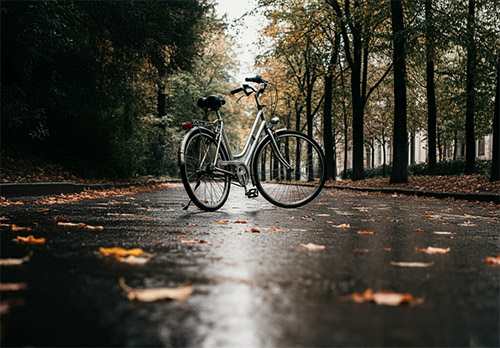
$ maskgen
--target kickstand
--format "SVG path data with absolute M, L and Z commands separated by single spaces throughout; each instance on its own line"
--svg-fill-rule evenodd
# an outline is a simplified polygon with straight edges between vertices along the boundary
M 188 210 L 189 207 L 192 201 L 191 199 L 185 207 L 183 207 L 183 210 Z

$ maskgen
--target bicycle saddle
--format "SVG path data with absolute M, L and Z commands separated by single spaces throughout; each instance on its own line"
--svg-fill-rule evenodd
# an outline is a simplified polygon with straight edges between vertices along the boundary
M 217 111 L 220 107 L 226 103 L 226 101 L 222 98 L 215 95 L 211 95 L 211 96 L 199 98 L 197 102 L 197 106 L 203 109 L 210 109 L 214 111 Z

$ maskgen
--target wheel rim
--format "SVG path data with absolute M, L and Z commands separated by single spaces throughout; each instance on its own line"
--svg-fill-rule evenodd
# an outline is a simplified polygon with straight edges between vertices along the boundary
M 292 170 L 287 170 L 277 158 L 272 150 L 270 141 L 266 143 L 259 153 L 256 159 L 256 169 L 259 180 L 258 184 L 264 197 L 273 203 L 282 206 L 298 206 L 306 203 L 313 199 L 319 192 L 323 185 L 324 177 L 324 166 L 323 157 L 319 149 L 305 137 L 297 134 L 287 134 L 278 136 L 277 141 L 281 153 L 287 162 L 292 166 Z
M 186 147 L 185 158 L 185 174 L 191 190 L 193 202 L 197 200 L 205 207 L 215 208 L 223 202 L 227 194 L 227 189 L 229 184 L 226 175 L 220 174 L 213 171 L 212 165 L 215 158 L 217 147 L 212 138 L 204 134 L 200 134 L 193 137 Z M 219 159 L 222 153 L 219 150 Z

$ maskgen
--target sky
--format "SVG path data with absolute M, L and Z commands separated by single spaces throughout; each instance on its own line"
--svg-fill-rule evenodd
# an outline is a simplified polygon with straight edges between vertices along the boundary
M 235 77 L 238 82 L 243 82 L 245 77 L 250 76 L 254 76 L 259 73 L 253 69 L 254 58 L 258 54 L 256 43 L 258 39 L 258 28 L 263 25 L 263 20 L 262 16 L 254 15 L 245 17 L 243 20 L 235 21 L 243 16 L 243 15 L 257 6 L 257 0 L 217 0 L 216 10 L 220 18 L 226 13 L 229 22 L 235 24 L 231 26 L 230 33 L 234 35 L 237 45 L 235 49 L 240 65 L 239 71 Z

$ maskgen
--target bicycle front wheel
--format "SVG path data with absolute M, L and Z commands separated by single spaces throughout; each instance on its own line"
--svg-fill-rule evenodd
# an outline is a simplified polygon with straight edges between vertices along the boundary
M 299 207 L 312 201 L 320 192 L 324 185 L 325 177 L 325 163 L 323 151 L 315 140 L 302 133 L 291 131 L 280 131 L 274 135 L 281 157 L 291 166 L 287 168 L 280 160 L 272 145 L 272 139 L 268 136 L 261 142 L 256 151 L 252 166 L 256 186 L 264 198 L 276 206 L 287 208 Z
M 206 211 L 214 211 L 222 207 L 228 197 L 230 188 L 230 174 L 219 172 L 214 165 L 217 151 L 217 145 L 215 137 L 211 131 L 202 128 L 198 128 L 187 134 L 181 145 L 179 160 L 180 173 L 185 189 L 193 203 L 198 207 Z M 227 160 L 229 156 L 222 145 L 218 151 L 218 160 Z

